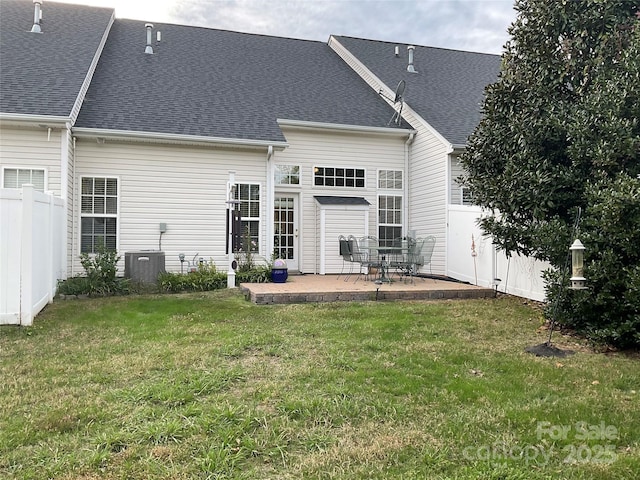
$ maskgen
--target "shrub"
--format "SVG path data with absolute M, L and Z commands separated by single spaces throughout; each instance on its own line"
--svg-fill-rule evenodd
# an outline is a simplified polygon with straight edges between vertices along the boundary
M 128 294 L 131 290 L 131 284 L 130 280 L 117 277 L 117 263 L 121 258 L 116 251 L 106 249 L 103 245 L 98 245 L 95 254 L 82 253 L 80 257 L 80 260 L 85 272 L 84 276 L 77 276 L 58 283 L 58 293 L 68 295 L 101 295 Z
M 227 284 L 227 277 L 226 273 L 218 272 L 214 262 L 211 261 L 200 264 L 195 272 L 184 273 L 170 273 L 172 272 L 161 273 L 158 280 L 159 286 L 162 291 L 175 293 L 189 291 L 206 291 L 226 288 Z
M 569 275 L 558 272 L 547 272 L 549 314 L 554 315 L 557 322 L 575 329 L 597 342 L 604 342 L 623 348 L 640 347 L 640 236 L 640 180 L 621 173 L 614 179 L 595 182 L 587 188 L 589 205 L 581 224 L 583 228 L 578 235 L 585 246 L 585 273 L 588 289 L 576 291 L 568 290 Z

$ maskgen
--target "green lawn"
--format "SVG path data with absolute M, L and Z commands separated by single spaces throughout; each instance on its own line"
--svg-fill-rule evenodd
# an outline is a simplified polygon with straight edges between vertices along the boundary
M 320 478 L 325 479 L 632 479 L 640 470 L 640 357 L 630 354 L 596 353 L 576 339 L 554 334 L 554 344 L 577 351 L 567 358 L 539 358 L 524 352 L 525 347 L 546 341 L 540 311 L 516 299 L 426 302 L 375 302 L 277 306 L 255 306 L 234 291 L 200 294 L 126 297 L 55 302 L 44 310 L 31 328 L 0 327 L 0 478 L 39 479 L 222 479 Z

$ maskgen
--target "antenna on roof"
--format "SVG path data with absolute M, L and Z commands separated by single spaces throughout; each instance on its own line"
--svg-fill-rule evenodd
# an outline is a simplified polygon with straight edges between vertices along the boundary
M 383 91 L 384 90 L 380 89 L 379 94 L 388 100 L 393 102 L 394 108 L 399 102 L 400 106 L 395 112 L 394 114 L 387 124 L 395 123 L 396 125 L 400 125 L 402 119 L 401 115 L 404 101 L 404 97 L 403 97 L 406 86 L 405 80 L 400 80 L 396 88 L 393 99 L 384 95 Z

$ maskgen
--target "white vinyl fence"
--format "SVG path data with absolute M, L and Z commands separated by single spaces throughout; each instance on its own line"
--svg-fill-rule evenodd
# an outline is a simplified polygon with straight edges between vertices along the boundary
M 65 270 L 65 233 L 66 226 L 64 201 L 57 197 L 35 191 L 32 185 L 25 185 L 20 189 L 0 189 L 0 324 L 31 325 L 34 317 L 54 298 L 58 279 L 64 278 Z
M 481 207 L 449 205 L 448 214 L 447 276 L 481 286 L 495 288 L 499 291 L 542 302 L 545 298 L 544 285 L 541 276 L 542 272 L 551 267 L 548 263 L 517 255 L 507 258 L 505 254 L 494 247 L 491 237 L 484 236 L 476 221 L 483 215 Z

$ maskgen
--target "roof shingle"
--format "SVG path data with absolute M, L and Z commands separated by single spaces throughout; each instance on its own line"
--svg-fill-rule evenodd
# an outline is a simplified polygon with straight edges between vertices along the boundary
M 113 15 L 113 9 L 99 8 L 48 2 L 43 5 L 42 33 L 31 33 L 35 6 L 31 0 L 3 0 L 0 4 L 0 112 L 17 114 L 61 116 L 69 116 L 88 72 L 93 59 Z

